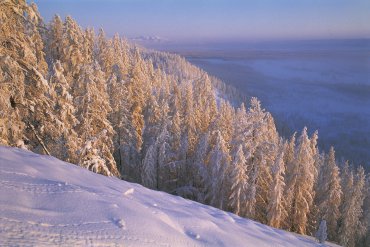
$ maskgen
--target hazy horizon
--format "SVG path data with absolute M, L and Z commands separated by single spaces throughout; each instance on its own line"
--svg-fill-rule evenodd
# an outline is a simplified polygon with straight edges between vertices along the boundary
M 84 27 L 94 27 L 97 31 L 101 26 L 108 36 L 118 33 L 129 38 L 141 36 L 157 36 L 172 42 L 232 42 L 280 40 L 343 39 L 370 38 L 370 29 L 366 26 L 370 21 L 370 2 L 365 0 L 328 0 L 324 1 L 312 0 L 293 1 L 289 0 L 263 0 L 259 1 L 225 0 L 189 0 L 185 1 L 163 0 L 154 1 L 146 0 L 83 0 L 79 1 L 65 0 L 50 1 L 46 0 L 35 0 L 40 12 L 47 23 L 57 13 L 63 18 L 69 14 Z

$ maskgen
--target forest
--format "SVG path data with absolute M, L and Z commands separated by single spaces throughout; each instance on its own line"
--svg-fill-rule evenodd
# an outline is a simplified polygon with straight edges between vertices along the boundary
M 27 149 L 37 153 L 50 155 L 106 176 L 113 176 L 219 208 L 273 227 L 308 235 L 315 235 L 322 219 L 326 221 L 329 240 L 345 246 L 370 246 L 370 177 L 361 166 L 355 168 L 349 161 L 336 160 L 334 146 L 327 154 L 317 148 L 318 132 L 310 133 L 306 128 L 288 138 L 284 138 L 277 132 L 273 118 L 269 112 L 262 108 L 257 97 L 248 100 L 235 89 L 194 66 L 178 55 L 150 50 L 131 43 L 118 35 L 107 37 L 101 28 L 97 33 L 91 28 L 82 29 L 72 17 L 68 16 L 63 21 L 57 14 L 50 23 L 45 23 L 39 13 L 35 4 L 27 4 L 25 0 L 7 0 L 0 3 L 0 144 Z

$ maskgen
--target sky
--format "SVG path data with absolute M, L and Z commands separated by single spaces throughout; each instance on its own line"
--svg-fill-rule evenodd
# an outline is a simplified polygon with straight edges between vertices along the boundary
M 56 13 L 63 17 L 70 15 L 83 27 L 94 27 L 97 31 L 101 26 L 109 36 L 118 33 L 129 38 L 140 36 L 157 36 L 172 41 L 223 41 L 266 40 L 357 38 L 370 38 L 370 0 L 364 0 L 230 0 L 51 0 L 35 0 L 44 19 L 48 22 Z

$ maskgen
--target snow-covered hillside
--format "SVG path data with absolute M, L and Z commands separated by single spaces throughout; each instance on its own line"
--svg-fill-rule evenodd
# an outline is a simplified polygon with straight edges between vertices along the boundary
M 84 169 L 61 161 L 53 157 L 40 155 L 24 150 L 0 146 L 0 246 L 41 246 L 60 245 L 71 246 L 82 245 L 93 246 L 100 245 L 109 246 L 114 245 L 123 246 L 311 246 L 320 245 L 311 238 L 290 233 L 263 225 L 211 207 L 168 194 L 147 189 L 140 185 L 126 182 L 113 177 L 107 177 L 93 173 Z

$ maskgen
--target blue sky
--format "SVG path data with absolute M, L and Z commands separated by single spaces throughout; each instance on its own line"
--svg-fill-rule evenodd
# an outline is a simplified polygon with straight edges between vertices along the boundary
M 97 29 L 102 26 L 108 35 L 112 35 L 116 32 L 127 37 L 133 37 L 143 35 L 151 36 L 155 35 L 172 40 L 193 41 L 260 40 L 293 39 L 354 38 L 370 38 L 370 0 L 364 0 L 227 0 L 35 0 L 44 19 L 48 22 L 55 13 L 63 17 L 70 15 L 74 18 L 84 27 L 91 26 Z

